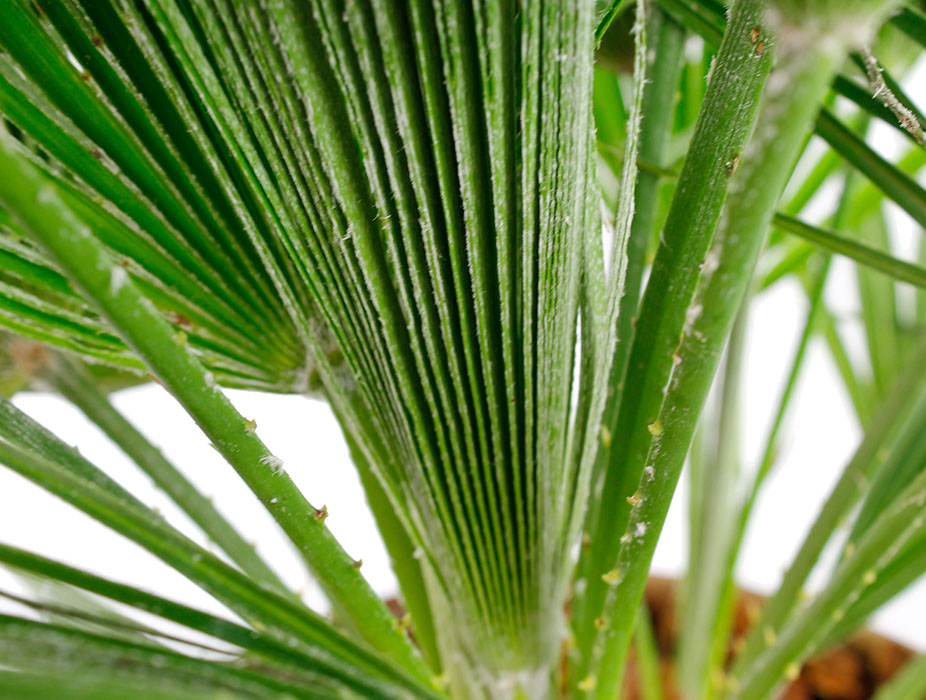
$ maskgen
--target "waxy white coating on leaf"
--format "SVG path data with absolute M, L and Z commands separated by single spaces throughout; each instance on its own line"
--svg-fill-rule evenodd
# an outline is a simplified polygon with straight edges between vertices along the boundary
M 274 473 L 278 475 L 283 473 L 283 461 L 278 457 L 274 455 L 266 455 L 260 459 L 260 462 L 270 467 Z

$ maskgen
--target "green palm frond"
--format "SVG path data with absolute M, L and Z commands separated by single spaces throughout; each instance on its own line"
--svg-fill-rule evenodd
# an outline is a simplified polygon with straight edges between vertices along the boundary
M 294 698 L 452 698 L 456 700 L 614 700 L 632 642 L 642 662 L 647 698 L 662 698 L 651 631 L 637 615 L 652 555 L 699 421 L 707 450 L 693 453 L 692 543 L 715 552 L 690 563 L 680 679 L 690 697 L 768 698 L 793 665 L 850 630 L 926 568 L 918 500 L 924 477 L 916 398 L 922 391 L 926 267 L 895 250 L 881 209 L 889 201 L 924 226 L 922 111 L 903 83 L 908 59 L 878 61 L 878 29 L 923 47 L 923 8 L 878 0 L 842 3 L 739 0 L 661 0 L 655 2 L 392 0 L 14 0 L 0 3 L 0 321 L 4 328 L 0 393 L 49 387 L 72 402 L 156 482 L 229 559 L 207 552 L 10 402 L 0 398 L 0 462 L 158 556 L 224 604 L 239 620 L 222 618 L 3 544 L 0 563 L 56 583 L 62 599 L 3 593 L 38 616 L 0 617 L 0 693 L 13 697 Z M 816 333 L 823 334 L 867 431 L 761 624 L 754 634 L 721 684 L 735 565 L 751 507 L 771 469 L 807 348 Z M 326 509 L 313 506 L 220 387 L 315 395 L 328 401 L 341 426 L 396 572 L 410 620 L 396 619 L 325 525 Z M 152 379 L 169 390 L 282 528 L 333 605 L 332 621 L 306 608 L 225 517 L 108 402 L 107 391 Z M 741 486 L 736 423 L 743 324 L 752 295 L 791 276 L 805 287 L 811 305 L 761 464 L 741 499 L 707 498 Z M 860 369 L 823 294 L 832 253 L 856 262 L 869 373 Z M 798 609 L 797 594 L 841 519 L 860 501 L 848 552 L 815 602 Z M 885 158 L 865 138 L 872 119 L 906 135 L 902 158 Z M 807 206 L 833 183 L 844 193 L 828 221 L 809 215 Z M 718 409 L 702 415 L 723 352 L 727 352 Z M 120 605 L 155 615 L 142 626 Z M 912 312 L 897 285 L 916 287 Z M 807 141 L 813 132 L 827 150 L 815 157 Z M 869 491 L 856 488 L 859 473 L 874 480 Z

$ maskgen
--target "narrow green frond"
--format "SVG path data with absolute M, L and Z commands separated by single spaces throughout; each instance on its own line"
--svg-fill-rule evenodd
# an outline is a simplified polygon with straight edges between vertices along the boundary
M 847 540 L 847 546 L 852 548 L 873 525 L 879 514 L 887 509 L 900 498 L 901 493 L 926 467 L 926 432 L 922 428 L 926 421 L 926 399 L 922 399 L 915 408 L 913 414 L 892 443 L 889 455 L 884 460 L 868 489 Z
M 606 259 L 599 232 L 591 229 L 584 271 L 583 340 L 582 351 L 587 385 L 581 393 L 580 416 L 585 414 L 585 423 L 576 426 L 575 445 L 583 481 L 578 483 L 581 502 L 585 501 L 589 493 L 598 494 L 602 477 L 601 454 L 607 454 L 611 439 L 609 431 L 620 392 L 619 383 L 624 374 L 631 324 L 629 317 L 638 299 L 644 249 L 637 244 L 631 249 L 640 184 L 647 182 L 638 171 L 638 157 L 643 144 L 642 111 L 647 99 L 646 85 L 649 29 L 659 32 L 661 19 L 649 21 L 649 3 L 638 2 L 635 13 L 633 94 L 629 112 L 615 218 L 611 242 L 610 261 Z M 587 601 L 588 588 L 586 580 L 574 595 L 574 625 L 578 641 L 571 681 L 580 684 L 588 671 L 590 646 L 594 636 L 594 621 L 588 616 L 596 611 Z M 658 132 L 647 137 L 646 145 L 652 155 L 658 157 L 662 148 L 667 120 L 648 125 Z M 573 530 L 583 527 L 586 510 L 579 509 L 572 525 Z M 659 90 L 650 90 L 650 100 L 655 100 L 669 88 L 662 82 Z M 662 81 L 672 81 L 672 68 L 660 77 Z M 589 511 L 593 510 L 599 499 L 593 497 Z M 640 223 L 646 223 L 645 213 Z M 678 39 L 670 35 L 667 40 Z M 650 182 L 650 194 L 654 184 Z
M 595 39 L 600 42 L 616 17 L 622 8 L 623 0 L 610 0 L 609 4 L 598 22 L 595 32 Z
M 0 561 L 10 566 L 48 578 L 132 607 L 209 636 L 233 647 L 246 650 L 264 663 L 285 668 L 289 674 L 298 674 L 300 670 L 327 677 L 338 683 L 349 686 L 362 693 L 393 693 L 387 681 L 379 680 L 360 664 L 340 659 L 327 648 L 295 645 L 264 630 L 247 627 L 129 586 L 117 583 L 28 552 L 0 544 Z
M 144 513 L 119 501 L 116 497 L 61 469 L 45 458 L 5 443 L 0 443 L 0 461 L 151 552 L 189 578 L 246 619 L 272 630 L 279 640 L 296 640 L 296 644 L 322 649 L 371 673 L 393 679 L 410 688 L 421 687 L 397 669 L 387 666 L 384 661 L 351 642 L 321 618 L 297 603 L 257 584 L 213 555 L 191 542 L 152 513 Z
M 913 179 L 877 153 L 855 134 L 847 128 L 828 110 L 823 109 L 816 120 L 816 132 L 835 150 L 863 174 L 889 198 L 901 207 L 916 221 L 922 226 L 926 226 L 926 191 Z
M 662 678 L 660 652 L 648 608 L 644 604 L 638 613 L 634 634 L 634 646 L 635 658 L 639 671 L 641 694 L 641 700 L 665 700 L 666 696 Z
M 307 700 L 321 700 L 338 692 L 336 685 L 325 678 L 306 673 L 304 678 L 293 679 L 271 669 L 250 669 L 227 663 L 188 656 L 165 648 L 127 642 L 74 629 L 0 614 L 0 649 L 6 664 L 29 673 L 67 670 L 84 678 L 88 671 L 111 678 L 144 682 L 157 672 L 161 686 L 236 692 L 255 699 L 266 697 L 292 697 Z
M 728 694 L 729 700 L 742 700 L 764 697 L 783 681 L 789 667 L 799 664 L 818 648 L 841 619 L 849 603 L 861 595 L 867 587 L 871 586 L 900 549 L 909 541 L 924 534 L 923 502 L 926 497 L 926 470 L 900 493 L 900 497 L 887 510 L 883 511 L 857 544 L 852 554 L 846 557 L 831 579 L 819 594 L 782 627 L 773 644 L 757 656 L 743 672 L 733 675 L 733 684 L 736 690 Z
M 112 679 L 107 673 L 83 675 L 75 679 L 73 672 L 45 671 L 38 673 L 28 673 L 0 671 L 0 691 L 7 697 L 17 700 L 123 700 L 128 697 L 144 697 L 150 700 L 255 700 L 253 695 L 236 693 L 228 690 L 175 688 L 169 687 L 152 687 L 152 683 L 144 681 L 122 681 Z
M 657 0 L 658 4 L 668 13 L 674 17 L 684 26 L 690 29 L 696 34 L 703 37 L 715 46 L 720 44 L 724 33 L 724 23 L 722 15 L 713 11 L 715 7 L 704 7 L 709 3 L 687 2 L 683 0 Z
M 862 496 L 869 481 L 878 471 L 882 464 L 882 451 L 891 444 L 901 426 L 907 423 L 926 390 L 923 368 L 926 361 L 926 344 L 921 344 L 895 382 L 892 390 L 868 425 L 862 442 L 835 485 L 809 531 L 778 589 L 763 609 L 762 615 L 747 637 L 746 643 L 734 662 L 732 673 L 738 675 L 755 664 L 765 646 L 765 629 L 777 634 L 799 604 L 801 591 L 825 546 L 845 516 Z
M 902 31 L 911 38 L 922 46 L 926 47 L 926 12 L 911 5 L 907 4 L 891 19 L 891 23 Z
M 926 691 L 926 657 L 919 656 L 908 661 L 905 667 L 889 682 L 880 688 L 872 700 L 915 700 L 923 696 Z
M 798 236 L 824 250 L 851 258 L 860 264 L 882 273 L 893 280 L 908 283 L 921 288 L 926 287 L 926 269 L 899 259 L 834 232 L 814 226 L 783 213 L 778 213 L 773 218 L 774 225 L 783 230 Z
M 884 566 L 875 583 L 867 587 L 858 598 L 848 607 L 838 625 L 834 627 L 827 640 L 820 645 L 822 648 L 845 639 L 866 623 L 872 614 L 910 586 L 926 572 L 926 536 L 916 536 L 909 542 Z
M 39 376 L 75 405 L 139 466 L 202 530 L 204 534 L 226 553 L 243 571 L 261 582 L 285 592 L 286 587 L 255 551 L 218 511 L 208 498 L 202 495 L 188 479 L 118 411 L 99 390 L 86 369 L 74 361 L 59 356 L 51 359 L 50 367 L 39 369 Z

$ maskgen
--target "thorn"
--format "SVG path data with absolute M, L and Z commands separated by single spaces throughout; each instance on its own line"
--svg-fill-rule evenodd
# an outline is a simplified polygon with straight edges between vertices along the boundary
M 730 176 L 734 175 L 738 167 L 740 160 L 740 156 L 736 155 L 732 160 L 727 163 L 727 174 Z
M 192 327 L 191 321 L 182 314 L 174 311 L 167 312 L 167 320 L 175 325 L 182 327 L 180 328 L 188 329 Z
M 601 576 L 602 581 L 611 586 L 616 586 L 620 582 L 621 576 L 620 572 L 616 569 L 612 569 Z
M 359 570 L 362 566 L 363 564 L 363 560 L 361 559 L 357 559 L 352 561 L 352 566 L 355 570 Z
M 663 431 L 663 427 L 658 419 L 653 423 L 648 425 L 647 428 L 648 432 L 655 437 L 659 437 Z
M 323 521 L 327 519 L 328 513 L 327 506 L 323 505 L 320 509 L 315 509 L 314 513 L 314 517 L 316 520 Z
M 632 495 L 626 498 L 626 502 L 633 507 L 635 507 L 641 503 L 642 499 L 638 491 Z
M 394 622 L 395 629 L 400 632 L 404 632 L 410 628 L 411 622 L 411 614 L 407 612 L 400 618 L 397 618 Z
M 245 431 L 248 433 L 253 434 L 255 433 L 257 428 L 257 424 L 255 420 L 251 419 L 245 419 L 244 424 Z

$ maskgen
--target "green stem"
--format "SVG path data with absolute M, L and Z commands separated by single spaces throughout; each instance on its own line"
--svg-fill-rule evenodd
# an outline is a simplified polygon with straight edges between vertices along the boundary
M 647 63 L 642 113 L 646 115 L 640 126 L 638 160 L 659 164 L 663 160 L 673 115 L 673 107 L 681 70 L 684 35 L 682 28 L 659 9 L 653 7 L 647 21 L 646 36 L 655 38 L 652 62 Z M 617 339 L 609 382 L 612 397 L 618 398 L 634 331 L 634 319 L 639 301 L 644 270 L 646 265 L 645 255 L 652 233 L 658 202 L 658 191 L 662 176 L 640 167 L 634 197 L 634 214 L 627 246 L 626 276 L 617 319 Z M 576 591 L 573 602 L 573 625 L 582 657 L 586 659 L 594 634 L 593 620 L 600 608 L 588 596 Z M 608 462 L 610 445 L 600 444 L 592 474 L 601 475 Z M 612 400 L 611 408 L 601 420 L 612 434 L 615 428 L 617 400 Z M 588 577 L 587 566 L 579 569 L 578 578 Z M 589 504 L 590 512 L 595 512 L 596 503 Z
M 847 237 L 819 227 L 813 226 L 793 217 L 778 212 L 774 218 L 774 224 L 782 230 L 800 237 L 829 252 L 845 256 L 855 261 L 860 265 L 884 274 L 892 280 L 905 282 L 920 288 L 926 288 L 926 268 L 904 261 L 865 244 L 859 243 Z
M 740 392 L 746 328 L 748 321 L 748 305 L 744 305 L 734 326 L 727 349 L 722 377 L 719 420 L 701 428 L 716 442 L 707 464 L 697 471 L 702 484 L 692 486 L 692 493 L 700 494 L 697 511 L 700 515 L 699 521 L 693 524 L 692 538 L 699 542 L 691 548 L 698 556 L 690 556 L 684 590 L 677 667 L 678 686 L 687 698 L 707 698 L 712 697 L 711 672 L 727 640 L 725 635 L 711 635 L 710 631 L 717 630 L 724 615 L 726 561 L 731 559 L 737 544 L 735 525 L 736 507 L 735 493 L 740 469 L 739 451 Z
M 634 491 L 642 473 L 650 436 L 646 427 L 655 418 L 673 362 L 673 356 L 685 319 L 685 310 L 695 289 L 698 267 L 709 245 L 725 198 L 731 172 L 753 124 L 761 90 L 770 65 L 770 51 L 757 51 L 758 41 L 768 41 L 751 33 L 762 25 L 763 5 L 752 0 L 741 0 L 734 5 L 729 26 L 718 54 L 693 139 L 676 190 L 637 318 L 637 325 L 624 376 L 623 395 L 634 399 L 620 403 L 615 430 L 611 430 L 611 450 L 594 490 L 595 495 L 586 520 L 585 548 L 576 581 L 584 581 L 587 610 L 580 621 L 585 629 L 600 615 L 608 588 L 601 578 L 611 567 L 621 547 L 615 534 L 623 531 L 631 509 L 625 499 Z
M 634 636 L 634 649 L 639 670 L 640 686 L 642 700 L 665 700 L 666 696 L 662 680 L 660 652 L 648 607 L 644 603 L 637 614 Z
M 765 442 L 765 446 L 757 472 L 735 516 L 736 524 L 733 542 L 724 565 L 719 611 L 714 621 L 712 639 L 722 641 L 723 647 L 714 658 L 716 670 L 720 670 L 724 666 L 726 647 L 735 613 L 736 593 L 734 570 L 753 508 L 762 485 L 776 460 L 779 434 L 792 399 L 809 344 L 817 326 L 817 322 L 823 303 L 823 294 L 829 274 L 831 256 L 824 255 L 811 281 L 807 283 L 807 293 L 809 305 L 802 332 L 795 350 L 786 382 L 778 401 L 778 407 Z M 842 224 L 853 190 L 851 184 L 854 178 L 849 174 L 833 219 L 836 224 Z
M 212 375 L 126 275 L 81 221 L 66 209 L 55 188 L 16 151 L 8 136 L 0 137 L 0 169 L 7 177 L 1 196 L 2 203 L 45 248 L 132 348 L 148 365 L 153 375 L 175 396 L 288 535 L 333 602 L 358 626 L 367 641 L 420 679 L 428 680 L 431 674 L 403 631 L 398 629 L 392 614 L 364 579 L 355 564 L 326 527 L 318 509 L 310 505 L 282 467 L 281 461 L 270 452 L 218 387 Z
M 690 305 L 683 306 L 684 330 L 675 355 L 676 359 L 657 414 L 648 426 L 646 465 L 637 492 L 631 500 L 632 510 L 615 565 L 603 578 L 612 585 L 608 595 L 598 646 L 595 700 L 610 700 L 617 692 L 630 635 L 622 621 L 630 618 L 643 592 L 649 566 L 694 431 L 726 339 L 746 291 L 772 215 L 845 47 L 834 33 L 798 39 L 787 29 L 783 32 L 778 65 L 766 89 L 756 127 L 731 186 L 725 210 L 712 249 L 702 264 L 698 290 Z M 731 19 L 727 32 L 738 27 Z M 739 27 L 748 34 L 751 28 Z
M 349 436 L 352 459 L 358 472 L 368 504 L 374 516 L 377 528 L 385 544 L 393 570 L 398 581 L 405 610 L 410 617 L 410 624 L 419 648 L 427 661 L 436 672 L 440 672 L 441 660 L 437 645 L 435 623 L 422 569 L 425 564 L 416 558 L 416 547 L 395 511 L 388 495 L 374 474 L 361 450 Z

